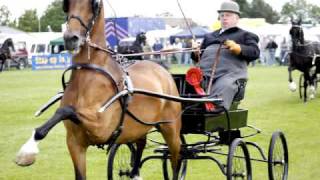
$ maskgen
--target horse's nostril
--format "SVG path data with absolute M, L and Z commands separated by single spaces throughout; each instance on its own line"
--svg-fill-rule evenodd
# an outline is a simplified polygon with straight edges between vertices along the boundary
M 73 36 L 69 39 L 73 42 L 77 42 L 79 39 L 79 37 L 75 35 Z
M 72 34 L 66 34 L 64 37 L 64 39 L 65 41 L 76 42 L 79 40 L 79 36 Z

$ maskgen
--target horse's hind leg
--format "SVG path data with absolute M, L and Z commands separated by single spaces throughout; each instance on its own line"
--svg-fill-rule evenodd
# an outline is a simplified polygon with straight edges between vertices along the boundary
M 171 161 L 173 172 L 173 178 L 174 180 L 178 178 L 178 172 L 180 168 L 181 161 L 180 160 L 181 138 L 180 140 L 180 129 L 178 132 L 174 126 L 173 128 L 173 124 L 169 123 L 171 124 L 162 125 L 160 129 L 167 144 L 171 155 Z
M 20 165 L 21 166 L 27 166 L 33 164 L 35 160 L 36 155 L 39 151 L 37 146 L 38 142 L 39 141 L 46 137 L 46 136 L 53 127 L 57 124 L 63 120 L 69 119 L 73 121 L 74 122 L 78 122 L 74 109 L 70 106 L 65 106 L 67 107 L 59 108 L 51 118 L 41 126 L 37 128 L 33 131 L 32 135 L 28 141 L 22 146 L 18 153 L 16 157 L 16 164 Z
M 166 106 L 166 110 L 163 119 L 166 120 L 173 121 L 171 122 L 166 124 L 162 124 L 160 127 L 160 131 L 162 134 L 168 146 L 171 156 L 171 162 L 174 174 L 172 178 L 177 179 L 178 177 L 178 173 L 180 164 L 180 154 L 181 144 L 180 133 L 181 127 L 180 106 L 175 106 L 176 104 L 172 102 L 169 102 Z
M 141 160 L 144 148 L 145 148 L 146 144 L 146 136 L 142 137 L 144 138 L 139 139 L 136 143 L 137 147 L 136 156 L 133 169 L 132 172 L 132 176 L 133 180 L 138 180 L 142 178 L 139 177 L 140 173 L 139 172 Z

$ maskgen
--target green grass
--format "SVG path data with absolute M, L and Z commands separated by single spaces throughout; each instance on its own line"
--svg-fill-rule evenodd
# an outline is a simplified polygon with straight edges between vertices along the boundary
M 51 131 L 45 140 L 40 143 L 40 152 L 34 165 L 24 168 L 16 166 L 13 161 L 20 146 L 30 137 L 32 129 L 43 123 L 55 111 L 55 106 L 38 118 L 33 117 L 34 112 L 44 103 L 61 89 L 61 77 L 62 71 L 37 71 L 26 70 L 22 71 L 6 71 L 0 74 L 0 180 L 15 179 L 74 179 L 73 166 L 65 142 L 65 129 L 61 123 Z M 320 148 L 319 139 L 319 108 L 320 98 L 304 103 L 298 98 L 298 92 L 288 92 L 287 69 L 283 67 L 256 67 L 249 69 L 249 80 L 246 92 L 246 96 L 240 107 L 249 108 L 249 124 L 261 129 L 263 133 L 247 140 L 257 142 L 266 152 L 273 131 L 282 130 L 286 135 L 289 147 L 289 180 L 319 179 L 320 175 L 318 168 L 320 161 L 318 153 Z M 225 179 L 221 172 L 214 163 L 207 161 L 190 161 L 188 165 L 187 180 Z M 87 173 L 88 179 L 106 179 L 106 158 L 105 151 L 92 147 L 90 147 L 87 158 Z M 161 179 L 161 163 L 157 161 L 151 161 L 146 163 L 142 169 L 143 179 Z M 253 179 L 268 180 L 267 167 L 265 163 L 253 163 Z M 185 68 L 174 67 L 173 71 L 184 72 Z M 249 149 L 252 156 L 258 156 L 254 149 Z M 294 72 L 294 78 L 297 82 L 299 72 Z M 148 154 L 153 150 L 149 149 L 145 152 Z

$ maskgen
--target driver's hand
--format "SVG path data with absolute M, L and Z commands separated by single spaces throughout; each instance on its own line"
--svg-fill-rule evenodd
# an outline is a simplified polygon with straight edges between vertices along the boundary
M 232 40 L 226 40 L 224 44 L 233 54 L 238 55 L 241 53 L 241 48 L 240 44 L 239 44 Z

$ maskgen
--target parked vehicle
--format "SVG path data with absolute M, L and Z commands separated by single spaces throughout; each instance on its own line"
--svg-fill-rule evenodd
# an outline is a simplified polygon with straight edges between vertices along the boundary
M 8 69 L 14 67 L 18 69 L 23 69 L 27 67 L 28 67 L 28 52 L 26 48 L 26 43 L 21 41 L 22 42 L 17 42 L 14 44 L 15 48 L 15 50 L 12 55 L 12 59 L 6 61 L 5 65 L 5 69 Z

